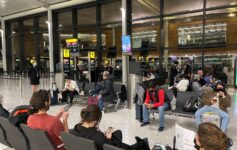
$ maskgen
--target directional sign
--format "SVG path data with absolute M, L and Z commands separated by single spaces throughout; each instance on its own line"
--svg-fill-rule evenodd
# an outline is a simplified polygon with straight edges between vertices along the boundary
M 90 52 L 90 58 L 93 59 L 95 58 L 95 52 Z
M 70 50 L 68 49 L 64 49 L 63 52 L 63 57 L 65 58 L 69 58 L 70 56 Z

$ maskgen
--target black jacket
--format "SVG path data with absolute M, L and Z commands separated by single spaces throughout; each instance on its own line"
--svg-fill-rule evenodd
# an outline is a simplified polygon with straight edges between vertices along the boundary
M 38 85 L 39 83 L 40 75 L 39 71 L 37 67 L 33 67 L 33 66 L 29 69 L 28 76 L 30 77 L 31 85 Z
M 100 93 L 102 95 L 103 101 L 112 101 L 114 98 L 114 94 L 113 81 L 112 83 L 111 79 L 107 78 L 109 79 L 104 80 L 102 84 L 102 87 Z
M 0 105 L 0 117 L 8 118 L 9 116 L 9 112 L 4 108 L 3 107 L 1 103 Z
M 70 130 L 69 132 L 74 135 L 95 141 L 97 149 L 99 150 L 103 150 L 103 144 L 107 144 L 114 145 L 112 141 L 106 138 L 104 134 L 95 127 L 87 128 L 86 128 L 82 126 L 80 125 L 82 124 L 79 124 L 75 125 L 74 129 Z

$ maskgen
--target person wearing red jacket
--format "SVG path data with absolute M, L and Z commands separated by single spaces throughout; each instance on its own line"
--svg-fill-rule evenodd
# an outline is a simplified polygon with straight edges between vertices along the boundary
M 164 124 L 164 111 L 169 108 L 170 104 L 169 100 L 166 98 L 164 89 L 160 88 L 159 89 L 159 85 L 157 85 L 155 80 L 151 81 L 150 86 L 147 90 L 146 93 L 146 97 L 145 101 L 143 105 L 143 122 L 141 125 L 141 126 L 145 126 L 149 124 L 150 124 L 149 119 L 149 110 L 153 108 L 157 108 L 159 112 L 159 127 L 158 131 L 163 131 L 165 127 Z

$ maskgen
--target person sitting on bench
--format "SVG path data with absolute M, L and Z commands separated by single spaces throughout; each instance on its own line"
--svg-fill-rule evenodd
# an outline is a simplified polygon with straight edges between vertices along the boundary
M 164 124 L 164 111 L 170 107 L 170 102 L 168 98 L 165 93 L 165 90 L 161 88 L 158 88 L 163 84 L 159 84 L 161 82 L 155 79 L 153 80 L 151 80 L 149 84 L 150 84 L 149 87 L 146 92 L 146 97 L 145 101 L 143 105 L 143 122 L 141 125 L 141 126 L 145 126 L 149 124 L 149 110 L 152 108 L 157 108 L 159 112 L 159 118 L 160 122 L 158 131 L 163 131 L 165 127 Z M 160 78 L 159 80 L 161 80 Z M 157 84 L 158 83 L 158 86 Z
M 112 103 L 113 98 L 113 94 L 114 90 L 113 87 L 113 83 L 109 77 L 109 73 L 108 71 L 104 71 L 102 75 L 103 77 L 102 85 L 100 86 L 99 91 L 98 100 L 99 98 L 98 104 L 101 110 L 103 110 L 104 104 L 104 102 L 108 102 L 111 101 Z
M 3 97 L 4 96 L 0 95 L 0 117 L 8 118 L 9 116 L 9 112 L 4 108 L 2 104 L 3 102 Z
M 227 112 L 227 108 L 230 107 L 231 103 L 231 99 L 222 85 L 218 85 L 218 90 L 216 87 L 216 94 L 211 87 L 207 87 L 203 88 L 202 102 L 204 105 L 204 106 L 196 111 L 195 116 L 197 125 L 200 125 L 202 122 L 202 115 L 207 112 L 213 112 L 218 114 L 221 118 L 221 125 L 220 127 L 222 131 L 226 133 L 230 118 L 228 113 Z M 222 88 L 219 88 L 220 87 Z
M 70 99 L 70 104 L 74 103 L 73 102 L 74 95 L 78 94 L 79 93 L 79 89 L 77 84 L 76 81 L 71 80 L 69 76 L 66 76 L 65 79 L 65 86 L 63 90 L 62 91 L 62 102 L 67 102 L 67 96 L 69 93 Z

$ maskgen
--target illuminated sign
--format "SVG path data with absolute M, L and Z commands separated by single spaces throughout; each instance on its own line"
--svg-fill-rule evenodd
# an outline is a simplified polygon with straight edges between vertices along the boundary
M 131 54 L 132 50 L 131 45 L 131 39 L 130 35 L 125 35 L 127 36 L 123 35 L 122 38 L 122 50 L 123 54 Z
M 71 52 L 77 52 L 78 50 L 78 39 L 66 39 L 67 48 L 71 50 Z
M 69 58 L 70 56 L 70 50 L 68 49 L 64 49 L 63 52 L 63 57 L 65 58 Z
M 90 52 L 90 58 L 93 59 L 95 58 L 95 52 Z

